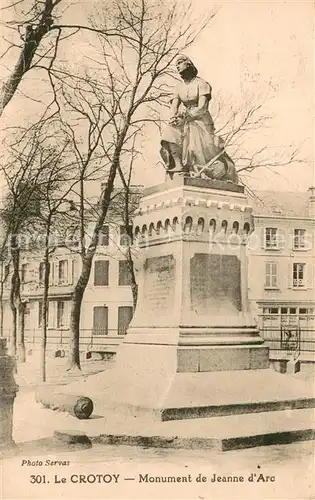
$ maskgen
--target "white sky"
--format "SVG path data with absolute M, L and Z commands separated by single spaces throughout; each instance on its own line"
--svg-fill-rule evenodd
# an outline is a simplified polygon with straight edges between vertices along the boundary
M 295 164 L 279 168 L 276 174 L 266 170 L 256 171 L 246 180 L 253 189 L 292 190 L 305 190 L 314 183 L 314 44 L 313 39 L 314 9 L 312 1 L 225 1 L 220 4 L 204 0 L 191 0 L 199 14 L 208 12 L 215 5 L 220 5 L 219 13 L 187 53 L 193 60 L 199 71 L 199 75 L 209 81 L 213 89 L 213 99 L 229 103 L 233 106 L 239 107 L 250 98 L 254 104 L 264 101 L 264 113 L 272 117 L 267 128 L 255 132 L 248 143 L 249 152 L 265 145 L 271 148 L 283 149 L 292 144 L 301 146 L 300 154 L 306 161 L 302 164 Z M 164 171 L 158 164 L 159 136 L 150 134 L 144 144 L 145 162 L 137 168 L 136 182 L 148 185 L 164 181 Z M 24 113 L 23 99 L 17 97 L 6 110 L 6 124 Z M 76 7 L 69 17 L 74 22 L 82 16 Z M 79 49 L 72 45 L 69 50 Z M 85 3 L 86 11 L 89 7 L 89 3 Z M 221 125 L 219 116 L 217 125 Z
M 222 99 L 238 107 L 245 101 L 248 94 L 253 96 L 253 102 L 267 101 L 264 107 L 264 113 L 272 115 L 272 119 L 268 124 L 268 129 L 257 131 L 248 146 L 251 150 L 266 145 L 272 147 L 285 147 L 292 144 L 301 145 L 301 156 L 306 162 L 279 168 L 276 175 L 268 170 L 256 171 L 248 180 L 250 186 L 256 189 L 289 190 L 305 190 L 314 183 L 314 41 L 314 11 L 313 2 L 297 1 L 246 1 L 222 2 L 219 12 L 209 27 L 201 36 L 197 43 L 188 52 L 199 71 L 199 75 L 209 81 L 213 89 L 213 99 L 218 92 Z M 198 6 L 200 10 L 209 8 L 210 2 L 199 0 Z

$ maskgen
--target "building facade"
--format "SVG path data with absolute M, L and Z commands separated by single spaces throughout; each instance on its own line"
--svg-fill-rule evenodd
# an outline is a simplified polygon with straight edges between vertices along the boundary
M 251 202 L 254 209 L 255 232 L 250 237 L 248 251 L 249 277 L 249 296 L 262 334 L 270 348 L 270 356 L 274 359 L 287 359 L 298 354 L 304 361 L 314 361 L 315 342 L 314 235 L 314 219 L 315 189 L 311 188 L 307 193 L 269 192 L 256 192 Z M 82 306 L 80 329 L 82 355 L 87 357 L 95 353 L 115 353 L 133 315 L 133 304 L 128 263 L 126 256 L 127 242 L 124 226 L 113 224 L 104 226 L 93 263 L 89 282 L 85 292 Z M 50 280 L 48 326 L 48 350 L 57 355 L 64 355 L 67 348 L 72 294 L 81 270 L 81 259 L 74 245 L 61 245 L 52 253 Z M 44 266 L 40 256 L 33 252 L 25 252 L 21 261 L 22 296 L 26 303 L 25 340 L 28 352 L 38 348 L 42 322 L 42 305 Z M 9 305 L 10 269 L 5 269 L 7 278 L 4 284 L 4 311 L 3 322 L 5 335 L 10 336 L 11 313 Z
M 130 285 L 131 283 L 128 262 L 126 258 L 127 240 L 124 226 L 112 224 L 104 226 L 93 262 L 89 281 L 86 288 L 82 305 L 80 325 L 81 347 L 83 353 L 103 351 L 111 353 L 116 351 L 117 346 L 125 333 L 133 314 L 133 303 Z M 50 260 L 50 274 L 47 345 L 48 350 L 64 355 L 68 343 L 71 302 L 74 288 L 81 271 L 81 258 L 75 246 L 70 246 L 61 245 L 53 253 Z M 20 269 L 22 300 L 26 302 L 25 319 L 25 342 L 28 352 L 38 348 L 43 318 L 43 295 L 44 265 L 41 255 L 34 252 L 23 252 Z M 5 336 L 9 337 L 11 333 L 10 328 L 12 319 L 9 301 L 11 270 L 6 268 L 5 273 L 7 277 L 4 284 L 4 292 L 3 296 L 4 308 L 3 327 Z
M 315 191 L 312 187 L 307 193 L 285 192 L 256 192 L 257 197 L 253 202 L 255 218 L 255 231 L 251 236 L 249 244 L 249 296 L 255 308 L 261 333 L 270 347 L 270 354 L 273 359 L 289 358 L 299 355 L 299 359 L 306 361 L 314 361 L 315 341 L 315 293 L 314 280 L 315 276 L 314 253 L 314 213 Z

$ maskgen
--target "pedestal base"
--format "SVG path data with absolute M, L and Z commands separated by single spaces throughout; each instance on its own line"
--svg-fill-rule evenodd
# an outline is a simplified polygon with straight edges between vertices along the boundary
M 263 346 L 219 346 L 207 347 L 201 346 L 194 349 L 188 347 L 184 348 L 179 348 L 178 353 L 178 372 L 212 372 L 232 370 L 238 370 L 261 369 L 269 367 L 268 354 L 268 348 Z
M 118 353 L 115 367 L 106 376 L 106 388 L 102 393 L 105 406 L 110 407 L 115 411 L 123 411 L 159 420 L 185 419 L 290 409 L 315 407 L 315 400 L 301 382 L 276 372 L 266 367 L 266 358 L 268 351 L 264 346 L 217 346 L 193 349 L 162 345 L 138 345 L 122 344 Z M 229 369 L 231 365 L 235 366 L 233 370 Z

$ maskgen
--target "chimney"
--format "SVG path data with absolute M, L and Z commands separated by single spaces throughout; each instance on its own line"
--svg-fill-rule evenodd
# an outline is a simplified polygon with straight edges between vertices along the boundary
M 308 215 L 311 217 L 315 217 L 315 186 L 308 188 L 309 199 L 308 200 Z

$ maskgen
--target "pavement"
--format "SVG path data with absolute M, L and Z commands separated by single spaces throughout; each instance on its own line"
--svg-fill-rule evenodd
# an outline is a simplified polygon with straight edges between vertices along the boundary
M 84 380 L 89 376 L 109 369 L 113 366 L 114 362 L 113 360 L 101 361 L 85 360 L 81 362 L 81 370 L 67 371 L 65 358 L 56 358 L 48 357 L 46 369 L 46 383 L 42 382 L 40 377 L 39 360 L 38 355 L 34 354 L 28 358 L 27 362 L 18 364 L 17 371 L 15 378 L 17 383 L 22 391 L 36 390 L 38 388 L 49 385 L 52 386 L 63 386 L 77 380 Z
M 274 444 L 270 442 L 265 446 L 224 452 L 214 446 L 203 447 L 195 440 L 195 450 L 190 447 L 167 447 L 174 435 L 179 436 L 187 421 L 171 421 L 153 425 L 168 425 L 168 431 L 164 431 L 165 442 L 156 441 L 152 448 L 150 440 L 133 441 L 138 446 L 129 446 L 130 441 L 108 439 L 109 435 L 113 437 L 130 435 L 143 437 L 149 431 L 148 422 L 133 420 L 120 414 L 106 416 L 97 411 L 101 407 L 97 405 L 89 420 L 79 420 L 64 412 L 45 409 L 35 401 L 35 392 L 42 386 L 30 365 L 19 366 L 16 379 L 21 387 L 14 406 L 14 438 L 18 446 L 15 454 L 1 461 L 2 488 L 0 498 L 4 500 L 11 498 L 105 498 L 192 498 L 196 499 L 217 498 L 308 499 L 315 498 L 314 479 L 314 444 L 312 440 L 288 444 Z M 82 374 L 65 374 L 63 363 L 59 360 L 48 368 L 48 386 L 65 390 L 69 387 L 95 386 L 97 379 L 106 380 L 106 372 L 112 368 L 113 362 L 90 362 L 83 366 Z M 225 419 L 231 435 L 235 426 L 249 433 L 245 414 L 234 419 L 230 416 L 207 419 L 194 419 L 190 424 L 195 439 L 197 435 L 212 435 L 218 420 Z M 88 448 L 61 443 L 52 438 L 55 430 L 83 431 L 92 438 L 93 446 Z M 268 425 L 273 428 L 278 413 L 285 414 L 288 428 L 292 423 L 296 410 L 277 412 L 270 412 Z M 293 378 L 304 381 L 311 390 L 314 382 L 313 376 L 309 374 L 297 374 Z M 253 416 L 259 426 L 266 426 L 266 415 L 257 414 Z M 46 484 L 32 484 L 32 474 L 39 478 L 45 476 Z M 81 476 L 94 483 L 78 485 L 76 476 Z M 304 419 L 314 422 L 314 415 L 304 409 Z M 24 460 L 34 464 L 39 460 L 45 465 L 21 465 Z M 188 482 L 178 481 L 173 485 L 173 477 L 186 478 Z M 45 466 L 47 460 L 55 461 L 55 466 Z M 242 478 L 231 484 L 228 477 Z M 65 479 L 65 483 L 54 482 L 56 477 Z M 172 479 L 163 484 L 159 482 L 164 477 Z M 93 479 L 98 474 L 100 483 Z M 99 440 L 103 434 L 107 439 Z M 67 467 L 59 464 L 68 462 Z M 120 475 L 116 483 L 114 477 Z M 155 427 L 155 436 L 159 427 Z
M 46 384 L 40 384 L 30 366 L 21 366 L 16 377 L 20 390 L 15 401 L 14 414 L 14 440 L 19 443 L 51 437 L 55 431 L 74 431 L 86 433 L 93 443 L 136 445 L 149 445 L 153 447 L 200 449 L 215 449 L 226 450 L 313 439 L 315 431 L 314 408 L 304 405 L 292 410 L 289 405 L 278 409 L 281 411 L 256 412 L 251 410 L 246 414 L 230 414 L 208 418 L 173 420 L 162 422 L 145 413 L 133 413 L 111 405 L 107 399 L 108 389 L 111 385 L 114 372 L 114 362 L 89 362 L 83 365 L 81 373 L 69 374 L 63 369 L 62 360 L 51 364 Z M 95 410 L 89 419 L 80 420 L 65 412 L 47 409 L 36 402 L 35 393 L 44 386 L 49 391 L 54 390 L 65 393 L 88 396 L 92 398 Z M 314 377 L 310 374 L 299 374 L 287 380 L 286 375 L 275 374 L 272 370 L 263 376 L 279 379 L 281 384 L 272 389 L 272 397 L 281 396 L 282 386 L 289 385 L 290 389 L 294 387 L 295 393 L 300 390 L 302 395 L 314 395 Z M 237 377 L 247 376 L 246 381 L 240 380 L 235 386 L 243 389 L 240 394 L 235 394 L 235 401 L 250 401 L 252 389 L 255 386 L 255 397 L 263 399 L 264 389 L 259 371 L 233 374 L 233 383 L 237 381 Z M 225 388 L 231 386 L 230 376 L 229 372 L 219 372 L 216 376 L 216 380 L 223 377 L 222 383 Z M 222 404 L 220 392 L 218 404 Z M 231 398 L 230 390 L 226 393 Z M 250 376 L 251 388 L 248 387 L 249 383 Z

